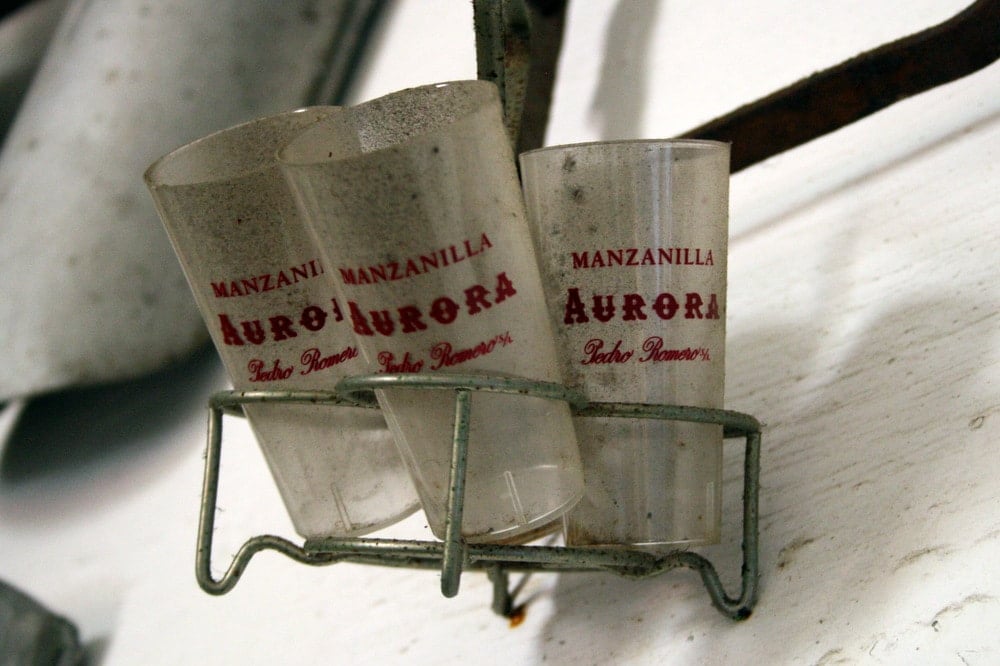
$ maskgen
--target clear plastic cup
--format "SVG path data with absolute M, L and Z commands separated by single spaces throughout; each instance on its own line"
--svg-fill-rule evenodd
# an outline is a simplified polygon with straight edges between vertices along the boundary
M 405 90 L 359 105 L 302 133 L 278 155 L 336 283 L 361 348 L 375 371 L 503 375 L 559 383 L 562 379 L 512 154 L 495 85 L 480 81 L 464 81 Z M 582 473 L 568 405 L 562 401 L 517 395 L 473 392 L 462 536 L 469 542 L 516 541 L 538 535 L 578 501 L 582 491 Z M 432 531 L 443 539 L 456 399 L 452 392 L 389 388 L 376 392 L 413 475 Z
M 151 165 L 144 176 L 199 308 L 234 387 L 239 390 L 331 390 L 342 377 L 368 371 L 357 347 L 343 306 L 334 293 L 326 265 L 313 245 L 274 157 L 277 148 L 308 125 L 342 112 L 334 107 L 315 107 L 255 120 L 202 138 L 175 150 Z M 306 537 L 361 535 L 398 521 L 418 508 L 418 499 L 383 418 L 377 410 L 358 407 L 276 404 L 250 404 L 244 408 L 297 532 Z
M 520 159 L 527 208 L 568 385 L 583 392 L 590 401 L 669 404 L 716 408 L 723 407 L 728 223 L 729 145 L 704 141 L 661 140 L 608 142 L 551 147 L 523 153 Z M 720 530 L 722 426 L 646 419 L 576 418 L 576 427 L 586 478 L 585 496 L 565 520 L 567 545 L 631 545 L 652 549 L 717 542 Z

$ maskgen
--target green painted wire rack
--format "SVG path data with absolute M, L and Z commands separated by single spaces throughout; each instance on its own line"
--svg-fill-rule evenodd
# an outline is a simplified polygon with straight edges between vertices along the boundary
M 746 619 L 756 603 L 758 570 L 758 515 L 761 427 L 756 418 L 739 412 L 683 406 L 624 403 L 591 403 L 561 385 L 508 377 L 477 375 L 379 374 L 346 378 L 331 391 L 224 391 L 213 394 L 209 401 L 208 439 L 196 556 L 196 577 L 204 592 L 221 595 L 233 588 L 253 556 L 261 550 L 275 550 L 302 564 L 323 565 L 342 562 L 441 570 L 441 592 L 448 598 L 457 594 L 463 569 L 485 571 L 493 584 L 493 611 L 506 617 L 515 609 L 509 581 L 509 573 L 539 571 L 561 572 L 604 571 L 630 578 L 648 578 L 679 567 L 698 571 L 714 606 L 731 619 Z M 567 401 L 575 416 L 657 419 L 722 425 L 726 439 L 745 437 L 741 588 L 738 598 L 728 596 L 712 563 L 697 553 L 680 550 L 661 555 L 626 548 L 467 544 L 460 538 L 472 391 L 500 392 Z M 223 415 L 241 416 L 244 404 L 268 402 L 375 407 L 374 389 L 391 388 L 452 391 L 455 396 L 455 420 L 445 537 L 443 542 L 378 538 L 333 538 L 309 539 L 301 546 L 273 534 L 252 537 L 243 544 L 220 579 L 214 578 L 211 571 L 213 535 L 220 467 Z

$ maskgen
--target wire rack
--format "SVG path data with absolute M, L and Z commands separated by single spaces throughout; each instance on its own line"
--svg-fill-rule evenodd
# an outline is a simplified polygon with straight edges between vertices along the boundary
M 637 579 L 652 577 L 673 569 L 688 568 L 698 572 L 716 609 L 737 621 L 750 615 L 756 602 L 758 570 L 758 520 L 761 425 L 754 417 L 739 412 L 683 406 L 630 403 L 588 402 L 578 394 L 558 384 L 498 376 L 411 374 L 381 374 L 350 377 L 340 382 L 332 391 L 221 391 L 210 396 L 208 437 L 196 556 L 196 577 L 204 592 L 221 595 L 233 588 L 255 554 L 263 550 L 275 550 L 302 564 L 325 565 L 341 562 L 440 570 L 442 595 L 452 597 L 458 593 L 462 571 L 485 571 L 493 584 L 493 611 L 509 617 L 515 608 L 509 572 L 569 572 L 600 571 Z M 738 597 L 728 595 L 713 564 L 703 556 L 683 549 L 660 555 L 625 547 L 570 547 L 566 546 L 466 544 L 461 537 L 472 391 L 507 393 L 567 401 L 575 416 L 668 420 L 722 425 L 725 439 L 745 439 L 741 583 Z M 266 535 L 252 537 L 243 544 L 220 579 L 212 576 L 212 545 L 220 469 L 224 415 L 243 416 L 242 405 L 257 403 L 292 403 L 330 406 L 375 407 L 374 389 L 391 388 L 454 392 L 455 414 L 447 514 L 444 541 L 429 541 L 380 538 L 333 538 L 307 539 L 302 546 L 282 537 Z

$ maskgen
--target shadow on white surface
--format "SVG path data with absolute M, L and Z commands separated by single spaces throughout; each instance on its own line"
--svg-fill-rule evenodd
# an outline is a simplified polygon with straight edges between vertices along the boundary
M 188 443 L 170 438 L 179 418 L 184 418 L 203 404 L 212 391 L 222 389 L 221 367 L 212 348 L 206 347 L 191 357 L 162 372 L 135 381 L 51 394 L 27 402 L 0 448 L 0 511 L 7 525 L 22 523 L 34 526 L 52 522 L 72 521 L 99 507 L 118 502 L 186 455 Z
M 823 357 L 823 321 L 795 328 L 763 327 L 730 341 L 730 359 L 737 359 L 733 382 L 741 392 L 739 403 L 767 423 L 763 438 L 761 512 L 760 599 L 754 614 L 745 623 L 732 623 L 714 609 L 696 573 L 676 570 L 646 581 L 630 581 L 610 574 L 560 575 L 550 593 L 552 606 L 538 648 L 547 663 L 627 663 L 667 654 L 684 663 L 718 663 L 754 637 L 773 637 L 761 651 L 774 663 L 828 663 L 833 656 L 851 660 L 860 637 L 866 649 L 899 659 L 906 644 L 944 651 L 944 642 L 975 635 L 971 614 L 958 618 L 963 608 L 989 606 L 976 616 L 997 612 L 1000 604 L 976 565 L 996 553 L 1000 522 L 991 504 L 997 493 L 988 482 L 992 448 L 983 429 L 997 415 L 963 407 L 961 396 L 989 395 L 989 375 L 968 362 L 937 369 L 923 359 L 925 352 L 941 357 L 953 346 L 969 345 L 960 337 L 978 337 L 997 315 L 963 299 L 937 299 L 898 305 L 863 331 L 842 359 Z M 742 446 L 727 443 L 723 544 L 698 550 L 714 562 L 731 596 L 739 591 Z M 957 634 L 943 635 L 945 616 Z M 996 358 L 997 348 L 983 348 L 984 358 Z M 903 598 L 911 602 L 907 612 L 901 612 Z M 573 639 L 587 634 L 586 646 Z
M 643 117 L 647 102 L 650 73 L 650 64 L 646 57 L 656 24 L 659 1 L 637 2 L 633 0 L 619 0 L 612 14 L 605 33 L 604 53 L 599 76 L 590 108 L 593 120 L 599 125 L 597 132 L 601 139 L 612 140 L 637 138 L 641 130 Z M 573 63 L 564 63 L 563 67 L 569 68 Z

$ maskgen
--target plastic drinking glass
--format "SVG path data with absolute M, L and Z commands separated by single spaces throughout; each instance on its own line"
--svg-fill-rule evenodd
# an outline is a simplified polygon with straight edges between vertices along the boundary
M 337 300 L 324 262 L 314 248 L 275 159 L 276 149 L 305 127 L 341 112 L 333 107 L 315 107 L 255 120 L 208 136 L 175 150 L 151 165 L 144 176 L 198 306 L 234 387 L 239 390 L 329 390 L 346 375 L 365 373 L 368 367 L 358 350 L 341 302 Z M 381 414 L 377 410 L 355 407 L 252 403 L 244 408 L 295 528 L 304 537 L 361 535 L 395 522 L 419 508 L 418 499 Z
M 608 142 L 543 148 L 520 155 L 526 203 L 568 385 L 583 391 L 590 401 L 669 404 L 716 408 L 723 407 L 728 223 L 729 146 L 718 142 L 661 140 Z M 630 545 L 658 549 L 669 546 L 715 543 L 720 538 L 722 426 L 646 419 L 576 418 L 576 427 L 586 478 L 585 496 L 565 520 L 567 545 Z
M 304 131 L 278 155 L 334 279 L 361 348 L 374 371 L 505 375 L 558 383 L 562 380 L 518 180 L 495 86 L 481 81 L 465 81 L 408 89 L 360 105 Z M 521 541 L 552 525 L 580 499 L 582 474 L 568 405 L 562 401 L 515 395 L 473 392 L 462 535 L 469 542 Z M 444 538 L 455 407 L 454 392 L 388 388 L 376 392 L 411 471 L 434 535 Z

